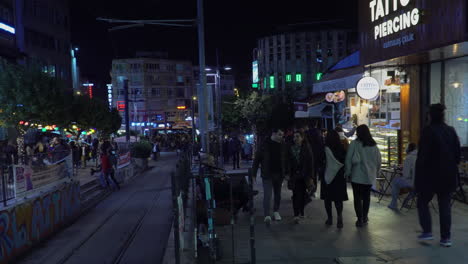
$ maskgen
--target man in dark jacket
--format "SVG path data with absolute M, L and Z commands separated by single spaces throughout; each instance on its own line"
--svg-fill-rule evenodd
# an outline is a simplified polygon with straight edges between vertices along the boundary
M 444 117 L 445 106 L 441 104 L 435 104 L 430 106 L 429 116 L 431 124 L 422 131 L 419 147 L 420 146 L 416 163 L 415 188 L 418 195 L 418 208 L 419 220 L 424 232 L 417 238 L 420 240 L 433 240 L 430 211 L 427 205 L 436 193 L 438 198 L 440 219 L 441 245 L 447 247 L 451 246 L 451 199 L 452 193 L 456 191 L 458 184 L 459 177 L 458 172 L 458 165 L 461 159 L 460 142 L 458 137 L 454 128 L 445 124 Z
M 289 178 L 289 175 L 286 175 L 287 167 L 286 158 L 287 160 L 287 149 L 283 142 L 283 131 L 279 129 L 273 129 L 271 137 L 262 144 L 256 154 L 253 164 L 253 176 L 256 177 L 258 169 L 261 166 L 261 174 L 264 191 L 264 199 L 263 204 L 264 210 L 265 222 L 268 226 L 271 222 L 270 205 L 272 193 L 274 194 L 274 218 L 276 221 L 280 221 L 281 217 L 278 211 L 280 206 L 281 198 L 281 190 L 284 177 Z
M 240 166 L 240 153 L 242 146 L 240 141 L 238 137 L 237 136 L 233 136 L 230 141 L 229 144 L 229 149 L 233 159 L 233 170 L 236 169 L 236 165 L 239 170 Z

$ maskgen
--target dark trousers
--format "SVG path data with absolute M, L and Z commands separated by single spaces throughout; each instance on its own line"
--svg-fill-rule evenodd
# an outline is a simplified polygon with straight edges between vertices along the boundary
M 115 178 L 114 174 L 116 173 L 112 170 L 112 171 L 105 173 L 105 179 L 108 186 L 112 186 L 112 182 L 114 183 L 118 190 L 119 189 L 120 191 L 120 186 L 118 182 Z
M 441 239 L 451 239 L 451 193 L 437 193 L 438 202 L 439 208 L 440 230 L 441 235 Z M 424 233 L 432 233 L 432 227 L 431 216 L 428 204 L 432 199 L 435 193 L 431 192 L 423 192 L 418 194 L 417 206 L 418 208 L 419 221 Z
M 352 183 L 353 192 L 354 198 L 354 205 L 357 218 L 361 221 L 364 221 L 368 219 L 368 215 L 370 204 L 371 189 L 372 185 L 368 185 L 355 183 Z
M 304 179 L 299 179 L 295 181 L 293 191 L 293 202 L 294 216 L 304 216 L 305 201 L 306 193 L 306 185 Z
M 274 179 L 276 180 L 268 179 L 263 179 L 264 197 L 263 203 L 264 211 L 264 216 L 271 216 L 270 213 L 270 206 L 272 195 L 273 193 L 274 195 L 274 207 L 273 205 L 274 213 L 278 211 L 280 207 L 281 197 L 282 179 Z
M 235 152 L 232 154 L 233 158 L 233 169 L 235 169 L 237 165 L 237 168 L 241 168 L 240 167 L 240 152 Z
M 333 217 L 332 210 L 332 201 L 330 200 L 324 200 L 324 203 L 327 214 L 328 219 L 330 219 L 330 221 Z M 335 206 L 337 213 L 338 220 L 342 218 L 343 205 L 343 201 L 335 201 Z

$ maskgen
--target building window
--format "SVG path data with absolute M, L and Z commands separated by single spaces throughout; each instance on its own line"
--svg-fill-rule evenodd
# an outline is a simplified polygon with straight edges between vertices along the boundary
M 184 88 L 177 88 L 177 98 L 183 98 L 185 97 L 185 93 Z
M 177 85 L 180 85 L 178 86 L 183 85 L 185 84 L 184 81 L 184 77 L 182 76 L 177 76 L 176 82 L 177 80 Z
M 296 74 L 296 82 L 302 82 L 302 74 Z
M 291 82 L 292 80 L 292 75 L 290 74 L 286 74 L 286 82 Z
M 274 89 L 275 87 L 275 77 L 274 76 L 270 76 L 269 81 L 270 79 L 270 89 Z
M 172 88 L 168 88 L 167 91 L 167 96 L 169 97 L 173 97 L 173 89 Z
M 183 71 L 184 68 L 182 64 L 176 64 L 176 71 Z

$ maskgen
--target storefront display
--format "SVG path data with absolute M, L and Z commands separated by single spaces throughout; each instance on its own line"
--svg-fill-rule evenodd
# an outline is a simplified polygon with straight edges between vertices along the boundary
M 400 132 L 399 134 L 397 130 L 387 129 L 388 128 L 371 127 L 370 130 L 373 137 L 376 142 L 381 154 L 382 160 L 382 167 L 391 167 L 400 164 L 399 158 L 400 154 L 399 138 Z

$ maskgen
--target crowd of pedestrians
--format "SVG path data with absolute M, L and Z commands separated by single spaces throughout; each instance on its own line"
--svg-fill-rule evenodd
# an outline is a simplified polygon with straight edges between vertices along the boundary
M 286 135 L 282 129 L 274 128 L 269 137 L 258 145 L 253 164 L 253 174 L 256 178 L 259 167 L 264 190 L 263 203 L 264 222 L 269 226 L 272 220 L 278 221 L 282 220 L 279 210 L 281 203 L 281 192 L 284 181 L 292 192 L 294 222 L 299 224 L 304 216 L 304 208 L 314 195 L 320 180 L 320 197 L 323 201 L 327 218 L 325 222 L 327 226 L 333 225 L 333 203 L 336 210 L 336 226 L 343 229 L 343 213 L 344 202 L 348 200 L 347 185 L 351 183 L 354 200 L 354 209 L 356 216 L 356 227 L 361 228 L 366 226 L 370 220 L 370 203 L 372 187 L 376 185 L 376 179 L 380 172 L 382 164 L 381 155 L 376 143 L 367 125 L 360 125 L 347 135 L 340 126 L 322 133 L 321 129 L 305 127 L 296 128 L 294 132 Z M 402 188 L 411 188 L 417 196 L 418 214 L 423 231 L 418 240 L 433 240 L 431 218 L 428 206 L 434 195 L 438 197 L 441 231 L 440 245 L 448 247 L 452 245 L 451 238 L 451 198 L 458 185 L 458 165 L 461 159 L 459 139 L 454 129 L 444 123 L 445 107 L 439 103 L 430 107 L 429 116 L 430 123 L 422 132 L 418 151 L 415 143 L 410 143 L 407 148 L 407 155 L 403 165 L 403 176 L 392 181 L 392 200 L 388 207 L 396 210 L 398 197 Z M 234 137 L 226 143 L 233 160 L 233 168 L 238 167 L 237 162 L 238 153 L 243 147 Z M 356 132 L 356 139 L 351 142 L 347 139 Z M 270 205 L 273 196 L 273 206 Z

